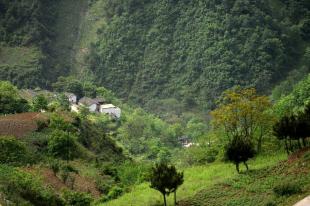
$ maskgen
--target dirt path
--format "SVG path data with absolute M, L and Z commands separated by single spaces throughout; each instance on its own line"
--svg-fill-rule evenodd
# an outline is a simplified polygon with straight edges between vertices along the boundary
M 305 198 L 294 205 L 295 206 L 310 206 L 310 196 L 309 196 Z

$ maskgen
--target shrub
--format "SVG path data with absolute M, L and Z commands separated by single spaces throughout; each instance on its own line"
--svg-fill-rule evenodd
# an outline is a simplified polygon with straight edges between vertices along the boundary
M 31 156 L 26 147 L 24 144 L 12 137 L 2 136 L 4 137 L 0 137 L 0 162 L 1 164 L 20 165 L 31 162 Z
M 96 185 L 98 190 L 102 193 L 104 194 L 108 194 L 108 192 L 109 192 L 111 188 L 111 184 L 107 183 L 103 181 L 96 181 Z
M 225 148 L 225 154 L 228 160 L 232 162 L 236 165 L 236 169 L 238 173 L 240 172 L 239 167 L 239 165 L 242 161 L 248 170 L 247 160 L 253 157 L 254 157 L 255 153 L 254 146 L 251 141 L 247 138 L 240 136 L 235 136 L 229 143 Z
M 91 196 L 90 195 L 85 193 L 72 191 L 68 190 L 65 190 L 62 196 L 66 204 L 66 205 L 75 206 L 90 206 L 93 200 Z
M 108 198 L 111 200 L 111 199 L 115 199 L 123 194 L 123 190 L 122 188 L 118 186 L 114 186 L 109 192 L 108 194 Z
M 37 127 L 36 131 L 39 132 L 48 127 L 48 122 L 43 120 L 38 120 L 36 121 Z
M 53 172 L 55 176 L 56 176 L 60 169 L 61 165 L 59 161 L 57 160 L 50 160 L 49 166 L 51 170 L 52 169 Z
M 9 166 L 0 165 L 0 178 L 1 186 L 4 190 L 3 191 L 4 195 L 8 197 L 12 202 L 16 202 L 21 203 L 20 205 L 41 205 L 60 206 L 64 205 L 62 201 L 53 191 L 48 188 L 41 186 L 43 185 L 40 179 L 28 173 L 19 170 Z
M 100 175 L 108 175 L 112 177 L 113 177 L 113 178 L 115 181 L 119 181 L 120 180 L 118 174 L 117 168 L 114 165 L 110 164 L 104 164 L 101 169 L 100 173 L 102 174 Z
M 70 133 L 62 131 L 63 130 L 54 130 L 48 142 L 48 149 L 49 153 L 55 157 L 59 157 L 66 160 L 71 160 L 77 156 L 77 146 L 74 138 Z
M 276 195 L 279 196 L 291 196 L 291 195 L 300 193 L 302 191 L 300 185 L 299 185 L 296 183 L 284 182 L 286 183 L 282 183 L 276 186 L 275 186 L 273 190 Z

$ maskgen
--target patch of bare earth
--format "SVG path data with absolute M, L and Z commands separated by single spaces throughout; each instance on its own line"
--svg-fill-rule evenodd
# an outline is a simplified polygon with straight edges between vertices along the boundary
M 47 118 L 44 114 L 36 112 L 29 112 L 27 113 L 15 114 L 3 116 L 0 116 L 0 135 L 14 136 L 18 138 L 20 138 L 32 132 L 36 131 L 37 127 L 37 122 L 38 120 L 45 121 L 47 120 Z
M 50 187 L 54 189 L 55 191 L 59 192 L 63 190 L 64 189 L 72 189 L 69 185 L 64 183 L 59 177 L 54 175 L 53 171 L 47 168 L 39 168 L 29 167 L 24 169 L 26 171 L 35 175 L 40 175 L 45 185 Z M 78 174 L 73 174 L 75 181 L 74 180 L 73 190 L 76 191 L 83 192 L 91 194 L 94 198 L 99 198 L 101 194 L 99 190 L 97 188 L 95 183 L 92 179 L 85 177 L 82 176 Z

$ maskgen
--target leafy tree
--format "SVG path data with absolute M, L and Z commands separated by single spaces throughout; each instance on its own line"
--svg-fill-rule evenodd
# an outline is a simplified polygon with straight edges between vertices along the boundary
M 254 147 L 250 139 L 240 136 L 235 136 L 228 144 L 227 146 L 226 144 L 225 152 L 227 159 L 232 162 L 236 165 L 236 169 L 238 173 L 240 172 L 239 167 L 239 165 L 242 161 L 248 170 L 247 160 L 253 157 L 254 157 L 255 153 Z
M 60 94 L 57 98 L 57 102 L 58 102 L 61 109 L 67 111 L 71 110 L 70 109 L 70 103 L 67 96 L 64 94 Z
M 252 88 L 248 89 L 241 89 L 239 86 L 234 89 L 225 91 L 223 94 L 223 98 L 218 108 L 211 112 L 211 114 L 213 117 L 213 125 L 217 128 L 222 128 L 230 142 L 235 136 L 247 138 L 256 141 L 258 152 L 259 152 L 263 140 L 263 136 L 272 124 L 273 119 L 271 115 L 266 111 L 270 108 L 271 104 L 270 100 L 265 96 L 260 96 L 256 94 L 256 90 Z
M 151 184 L 150 187 L 157 190 L 162 193 L 164 200 L 164 205 L 166 206 L 167 205 L 166 200 L 166 195 L 168 195 L 173 192 L 175 196 L 174 195 L 175 205 L 176 203 L 176 193 L 177 189 L 183 182 L 183 173 L 179 173 L 173 165 L 170 166 L 166 163 L 160 163 L 155 165 L 152 169 L 150 176 L 150 180 Z
M 79 98 L 83 97 L 84 95 L 83 87 L 82 83 L 75 78 L 71 76 L 67 77 L 60 76 L 57 81 L 57 82 L 52 85 L 53 89 L 59 92 L 70 92 L 75 94 Z
M 48 102 L 45 96 L 41 94 L 36 96 L 35 96 L 32 103 L 32 107 L 33 111 L 38 111 L 47 110 L 48 108 Z
M 17 138 L 5 136 L 1 136 L 0 139 L 0 163 L 3 164 L 20 165 L 25 163 L 30 162 L 30 156 L 28 151 L 27 150 L 26 146 L 16 139 Z
M 301 112 L 296 115 L 285 116 L 283 117 L 274 125 L 273 130 L 275 136 L 280 140 L 284 140 L 287 153 L 294 150 L 293 149 L 292 144 L 292 140 L 293 140 L 297 141 L 298 147 L 298 148 L 302 148 L 302 146 L 300 142 L 300 138 L 304 147 L 306 147 L 307 143 L 306 139 L 310 136 L 310 106 L 308 105 L 305 110 L 304 112 Z
M 96 96 L 96 88 L 97 88 L 93 83 L 89 82 L 85 82 L 83 85 L 83 89 L 84 95 L 88 97 L 95 98 Z
M 71 160 L 75 157 L 77 156 L 77 145 L 75 141 L 76 138 L 70 133 L 69 132 L 65 132 L 61 130 L 54 130 L 51 135 L 49 140 L 48 141 L 48 150 L 49 152 L 52 156 L 61 158 L 65 160 Z
M 25 100 L 21 98 L 20 97 L 18 93 L 18 89 L 9 82 L 5 81 L 0 81 L 0 114 L 5 114 L 16 113 L 25 112 L 29 110 L 29 106 L 26 100 Z

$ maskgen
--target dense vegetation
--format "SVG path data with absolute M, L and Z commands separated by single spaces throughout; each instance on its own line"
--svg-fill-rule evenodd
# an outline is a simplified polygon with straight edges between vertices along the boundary
M 220 95 L 222 91 L 236 85 L 255 87 L 259 91 L 268 91 L 275 82 L 285 78 L 287 72 L 302 65 L 296 65 L 304 54 L 309 37 L 308 29 L 309 25 L 309 3 L 305 1 L 249 1 L 245 0 L 225 1 L 130 1 L 105 1 L 105 12 L 107 23 L 98 30 L 99 40 L 92 48 L 90 55 L 91 68 L 96 75 L 99 83 L 103 84 L 121 96 L 129 99 L 136 103 L 144 104 L 151 103 L 154 98 L 168 99 L 172 97 L 182 101 L 187 108 L 192 108 L 197 104 L 206 108 L 212 108 L 214 104 L 214 99 Z
M 310 44 L 310 2 L 305 0 L 232 0 L 60 0 L 53 1 L 37 0 L 2 0 L 0 4 L 0 205 L 75 205 L 79 206 L 102 205 L 170 205 L 192 206 L 197 205 L 291 205 L 310 192 L 310 155 L 309 151 L 310 141 Z M 79 112 L 71 112 L 68 92 L 76 94 L 78 99 L 83 97 L 96 98 L 121 108 L 121 117 L 117 118 L 97 112 L 90 112 L 86 106 L 81 106 Z

